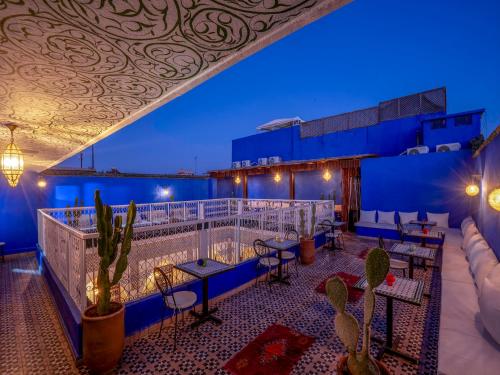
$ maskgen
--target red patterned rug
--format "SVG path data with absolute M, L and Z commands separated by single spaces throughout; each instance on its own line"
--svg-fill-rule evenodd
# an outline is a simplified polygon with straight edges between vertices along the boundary
M 348 289 L 348 302 L 357 302 L 363 295 L 363 291 L 353 287 L 360 278 L 359 276 L 341 272 L 338 273 L 335 273 L 321 282 L 315 289 L 318 293 L 326 294 L 325 286 L 326 288 L 326 282 L 331 278 L 338 276 L 344 281 Z
M 279 375 L 287 375 L 292 371 L 293 367 L 300 359 L 305 352 L 315 341 L 314 337 L 307 336 L 281 325 L 273 324 L 244 348 L 234 356 L 225 364 L 224 369 L 235 375 L 266 375 L 270 374 Z
M 357 254 L 358 258 L 362 259 L 366 259 L 371 249 L 369 248 L 367 248 L 361 252 L 358 255 Z

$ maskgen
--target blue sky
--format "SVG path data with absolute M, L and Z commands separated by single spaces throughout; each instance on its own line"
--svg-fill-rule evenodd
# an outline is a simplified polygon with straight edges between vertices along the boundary
M 231 158 L 231 140 L 255 133 L 255 127 L 276 118 L 299 116 L 307 120 L 375 105 L 380 101 L 436 87 L 447 86 L 449 113 L 486 107 L 487 135 L 500 123 L 500 1 L 357 0 L 352 3 L 264 49 L 97 144 L 95 148 L 97 170 L 106 170 L 115 167 L 124 172 L 168 173 L 183 169 L 194 169 L 197 156 L 197 172 L 229 167 Z M 79 157 L 74 157 L 61 164 L 65 166 L 79 166 Z M 85 152 L 85 167 L 90 164 L 89 152 Z

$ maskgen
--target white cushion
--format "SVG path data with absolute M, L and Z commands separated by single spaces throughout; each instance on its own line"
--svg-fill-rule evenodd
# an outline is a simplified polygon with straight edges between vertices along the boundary
M 428 221 L 432 221 L 436 222 L 436 226 L 444 228 L 448 228 L 449 226 L 448 222 L 449 220 L 449 213 L 433 213 L 427 212 L 427 217 Z
M 462 247 L 465 250 L 467 246 L 469 241 L 473 235 L 480 233 L 475 225 L 474 226 L 470 226 L 467 228 L 463 238 Z
M 397 230 L 397 225 L 395 224 L 388 224 L 376 223 L 359 221 L 354 224 L 356 227 L 360 227 L 373 228 L 380 229 Z
M 419 219 L 418 218 L 418 212 L 414 211 L 416 212 L 398 212 L 398 214 L 400 219 L 400 223 L 404 225 L 410 223 L 410 221 Z
M 487 275 L 498 265 L 498 261 L 496 257 L 491 248 L 487 248 L 482 251 L 478 251 L 474 253 L 470 260 L 470 266 L 472 273 L 474 277 L 474 280 L 479 292 L 481 292 L 484 281 Z
M 375 217 L 376 211 L 374 210 L 370 211 L 364 210 L 360 210 L 360 219 L 359 221 L 363 222 L 376 223 Z
M 473 221 L 472 217 L 469 216 L 463 220 L 461 224 L 461 230 L 463 235 L 465 234 L 465 230 L 471 225 L 474 225 L 474 219 Z
M 480 312 L 481 319 L 485 328 L 486 328 L 495 341 L 500 345 L 500 264 L 497 264 L 484 280 L 479 300 Z
M 481 234 L 480 233 L 476 233 L 470 237 L 464 248 L 466 255 L 467 259 L 470 261 L 472 254 L 473 253 L 480 249 L 483 250 L 488 248 L 489 246 L 484 240 Z
M 168 307 L 173 309 L 176 307 L 179 309 L 183 309 L 191 307 L 196 303 L 197 297 L 196 293 L 189 291 L 180 291 L 173 293 L 173 297 L 171 296 L 167 296 L 166 301 Z M 173 302 L 175 298 L 175 303 Z
M 395 224 L 395 219 L 394 221 L 395 215 L 395 211 L 387 211 L 389 212 L 383 211 L 378 211 L 378 221 L 376 222 L 383 224 Z

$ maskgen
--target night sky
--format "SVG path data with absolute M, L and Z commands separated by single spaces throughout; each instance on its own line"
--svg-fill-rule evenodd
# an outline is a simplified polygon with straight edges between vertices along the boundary
M 167 104 L 95 145 L 96 170 L 115 168 L 125 172 L 168 173 L 184 169 L 194 170 L 197 156 L 197 173 L 230 166 L 232 139 L 254 134 L 256 126 L 277 118 L 298 116 L 308 120 L 376 105 L 381 101 L 441 86 L 447 86 L 449 113 L 481 108 L 487 109 L 483 132 L 487 135 L 500 123 L 500 1 L 358 0 L 281 40 L 223 72 L 179 98 Z M 79 157 L 74 157 L 61 164 L 65 166 L 79 166 Z M 89 152 L 84 153 L 84 167 L 90 166 Z

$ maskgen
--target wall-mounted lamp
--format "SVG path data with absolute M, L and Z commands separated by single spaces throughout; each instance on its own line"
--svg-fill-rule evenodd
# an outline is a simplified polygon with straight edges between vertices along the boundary
M 45 188 L 47 185 L 47 183 L 45 179 L 41 178 L 39 178 L 37 182 L 37 186 L 40 188 Z
M 164 197 L 168 197 L 172 194 L 171 193 L 170 189 L 166 188 L 162 188 L 161 191 L 161 195 Z
M 478 185 L 474 183 L 472 183 L 467 185 L 465 191 L 467 195 L 471 197 L 476 196 L 479 192 L 480 190 Z
M 488 202 L 492 208 L 498 211 L 500 211 L 500 188 L 495 188 L 497 189 L 492 190 L 488 196 Z
M 241 178 L 239 176 L 236 176 L 235 180 L 234 178 L 234 181 L 236 184 L 240 184 L 241 182 Z
M 332 177 L 332 176 L 329 170 L 325 170 L 325 172 L 323 174 L 323 179 L 326 181 L 330 181 Z
M 280 173 L 276 173 L 274 177 L 274 181 L 277 183 L 279 183 L 281 181 L 281 177 Z

